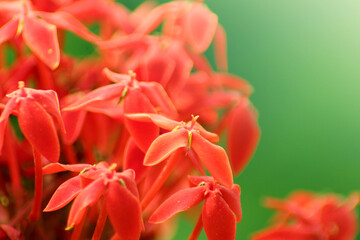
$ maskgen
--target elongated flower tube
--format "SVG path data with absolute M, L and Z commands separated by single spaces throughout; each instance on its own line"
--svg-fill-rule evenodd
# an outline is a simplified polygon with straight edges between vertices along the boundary
M 175 193 L 162 203 L 159 207 L 152 215 L 149 220 L 150 222 L 157 223 L 161 223 L 171 218 L 178 213 L 185 211 L 199 204 L 205 200 L 200 217 L 203 226 L 208 239 L 213 240 L 230 240 L 235 239 L 236 227 L 236 222 L 241 222 L 242 214 L 240 200 L 240 188 L 237 184 L 229 188 L 218 184 L 212 177 L 201 177 L 189 176 L 189 180 L 191 188 L 181 190 Z

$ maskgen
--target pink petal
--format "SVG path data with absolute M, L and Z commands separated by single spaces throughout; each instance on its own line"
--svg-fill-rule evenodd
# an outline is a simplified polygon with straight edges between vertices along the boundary
M 49 212 L 57 210 L 65 206 L 66 205 L 76 197 L 80 192 L 81 191 L 80 176 L 76 176 L 66 181 L 59 186 L 51 198 L 49 202 L 43 211 L 45 212 Z
M 192 136 L 192 140 L 191 147 L 198 156 L 201 161 L 212 176 L 218 181 L 224 185 L 231 188 L 233 184 L 233 177 L 230 165 L 229 160 L 225 151 L 222 147 L 213 144 L 202 137 L 198 133 L 193 132 Z
M 236 221 L 234 213 L 231 210 L 228 205 L 225 201 L 221 196 L 213 192 L 209 192 L 209 194 L 206 199 L 203 208 L 202 213 L 202 217 L 203 225 L 206 235 L 209 240 L 225 240 L 223 239 L 230 240 L 235 239 L 236 231 Z
M 230 89 L 239 91 L 245 96 L 250 96 L 253 91 L 253 89 L 251 85 L 245 80 L 237 76 L 231 74 L 225 73 L 216 73 L 213 75 L 216 81 L 223 86 Z
M 58 41 L 57 36 L 57 31 L 55 26 L 37 18 L 37 17 L 30 15 L 26 15 L 24 19 L 24 25 L 23 36 L 24 40 L 28 46 L 41 61 L 46 64 L 49 68 L 53 70 L 57 68 L 60 62 L 60 53 Z
M 19 22 L 19 18 L 15 18 L 13 19 L 4 25 L 0 28 L 0 45 L 9 40 L 14 38 L 16 35 L 18 30 Z
M 93 166 L 89 164 L 71 164 L 71 165 L 56 163 L 51 163 L 43 167 L 43 173 L 44 175 L 48 174 L 52 174 L 65 171 L 78 172 L 80 172 L 86 168 L 89 168 Z
M 256 149 L 260 136 L 260 131 L 259 127 L 257 123 L 257 118 L 256 113 L 252 106 L 247 99 L 243 99 L 239 104 L 234 110 L 229 126 L 228 139 L 228 145 L 229 155 L 231 162 L 232 168 L 235 174 L 239 174 L 245 167 L 247 165 Z
M 159 83 L 155 82 L 139 82 L 139 83 L 141 90 L 144 94 L 150 101 L 154 107 L 160 108 L 161 109 L 157 112 L 161 112 L 169 116 L 177 117 L 177 111 L 174 105 L 164 89 Z
M 104 179 L 100 178 L 92 182 L 84 188 L 76 198 L 72 205 L 71 209 L 70 210 L 68 219 L 67 224 L 68 227 L 78 224 L 81 219 L 81 218 L 85 212 L 86 208 L 95 204 L 99 199 L 104 192 L 105 188 Z
M 29 98 L 25 98 L 20 101 L 18 118 L 21 131 L 34 148 L 38 150 L 45 158 L 52 162 L 57 162 L 59 158 L 60 153 L 60 149 L 59 142 L 53 120 L 51 117 L 39 103 Z
M 159 127 L 163 129 L 169 130 L 171 131 L 172 130 L 176 127 L 181 126 L 181 123 L 174 120 L 168 118 L 159 114 L 145 113 L 137 113 L 133 114 L 126 114 L 125 117 L 136 121 L 145 122 L 152 122 Z
M 108 190 L 105 195 L 106 207 L 111 223 L 119 237 L 124 240 L 135 240 L 139 239 L 143 226 L 141 211 L 139 201 L 132 193 L 130 193 L 120 182 L 112 181 L 109 184 Z
M 59 28 L 70 31 L 76 34 L 86 40 L 96 43 L 100 41 L 100 38 L 95 35 L 88 30 L 82 23 L 69 13 L 65 12 L 57 11 L 59 12 L 46 13 L 48 12 L 36 12 L 36 14 L 42 18 L 47 22 L 51 24 L 55 25 Z
M 195 187 L 187 189 L 181 190 L 172 195 L 159 206 L 152 215 L 149 220 L 149 222 L 156 223 L 161 223 L 167 220 L 175 215 L 180 212 L 185 211 L 199 204 L 203 201 L 205 197 L 204 192 L 205 194 L 205 188 L 201 186 L 199 187 Z
M 180 148 L 186 147 L 188 144 L 188 131 L 184 129 L 180 129 L 175 131 L 163 134 L 156 138 L 151 145 L 146 153 L 144 161 L 144 165 L 148 166 L 152 166 L 157 164 L 165 160 L 171 154 Z
M 232 185 L 234 186 L 230 189 L 223 186 L 219 185 L 220 191 L 222 193 L 222 197 L 229 206 L 232 211 L 236 216 L 237 223 L 238 222 L 240 222 L 242 218 L 242 212 L 240 198 L 240 187 L 237 185 Z
M 111 71 L 107 68 L 104 68 L 103 70 L 103 74 L 110 80 L 116 83 L 125 83 L 123 84 L 130 82 L 131 76 L 127 74 L 119 74 Z
M 214 36 L 217 27 L 218 21 L 217 16 L 210 11 L 207 7 L 200 3 L 193 3 L 192 7 L 186 14 L 184 22 L 184 29 L 186 36 L 188 42 L 195 52 L 200 53 L 204 52 L 209 46 Z

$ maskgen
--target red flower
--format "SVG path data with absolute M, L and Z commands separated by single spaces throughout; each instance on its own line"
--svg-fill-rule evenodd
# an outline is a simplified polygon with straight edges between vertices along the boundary
M 213 240 L 228 240 L 235 239 L 236 223 L 241 221 L 242 215 L 240 200 L 240 188 L 238 185 L 234 185 L 230 188 L 220 185 L 211 177 L 199 177 L 189 176 L 189 181 L 192 187 L 188 189 L 181 190 L 174 194 L 162 203 L 158 209 L 153 214 L 148 221 L 155 223 L 161 223 L 172 217 L 178 213 L 189 209 L 199 204 L 204 200 L 205 200 L 199 221 L 201 221 L 208 239 Z
M 231 187 L 233 183 L 233 178 L 228 158 L 224 149 L 212 143 L 218 141 L 218 136 L 205 130 L 196 121 L 198 117 L 193 117 L 193 119 L 187 123 L 174 121 L 163 116 L 155 114 L 127 114 L 126 117 L 134 120 L 146 122 L 152 122 L 159 127 L 171 131 L 161 135 L 153 141 L 145 155 L 144 165 L 151 166 L 158 164 L 166 159 L 177 150 L 184 150 L 184 155 L 188 155 L 196 167 L 202 172 L 200 167 L 202 163 L 212 176 L 218 181 L 228 187 Z
M 135 180 L 134 172 L 131 170 L 126 170 L 120 173 L 115 171 L 116 163 L 110 166 L 105 162 L 101 162 L 95 166 L 84 164 L 67 165 L 57 164 L 51 164 L 43 168 L 44 174 L 48 174 L 68 170 L 81 173 L 79 175 L 70 179 L 65 182 L 57 189 L 44 210 L 46 212 L 58 210 L 66 205 L 75 198 L 69 213 L 67 228 L 70 229 L 79 223 L 85 216 L 87 207 L 95 205 L 102 197 L 106 208 L 106 215 L 108 215 L 113 226 L 118 236 L 122 239 L 138 239 L 144 227 L 142 222 L 141 211 L 139 203 L 139 198 Z
M 268 199 L 265 204 L 270 208 L 276 209 L 278 213 L 275 217 L 275 226 L 257 233 L 253 237 L 254 240 L 275 240 L 279 239 L 300 240 L 345 240 L 354 239 L 357 233 L 357 229 L 358 223 L 354 209 L 359 203 L 359 195 L 354 194 L 343 203 L 336 195 L 329 195 L 319 196 L 306 192 L 296 192 L 290 196 L 287 200 Z
M 57 30 L 56 26 L 73 32 L 90 41 L 97 42 L 101 41 L 96 36 L 92 34 L 77 20 L 71 15 L 65 12 L 57 12 L 51 13 L 35 11 L 30 1 L 26 0 L 27 1 L 16 1 L 18 2 L 5 1 L 0 3 L 0 9 L 8 14 L 0 16 L 0 20 L 8 21 L 0 28 L 0 45 L 4 42 L 13 39 L 19 35 L 22 34 L 23 39 L 27 45 L 39 59 L 52 69 L 56 69 L 60 62 L 60 51 L 57 36 Z
M 60 152 L 59 142 L 56 129 L 53 118 L 54 117 L 62 130 L 64 131 L 63 122 L 61 117 L 57 95 L 53 90 L 38 90 L 29 88 L 25 88 L 23 82 L 19 82 L 19 89 L 7 95 L 9 99 L 3 111 L 0 116 L 0 151 L 2 147 L 5 128 L 10 114 L 14 114 L 18 116 L 19 125 L 22 132 L 26 138 L 37 151 L 51 162 L 57 162 L 59 158 Z

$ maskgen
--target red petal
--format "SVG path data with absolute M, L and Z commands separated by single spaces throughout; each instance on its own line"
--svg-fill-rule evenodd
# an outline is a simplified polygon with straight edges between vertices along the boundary
M 131 76 L 127 74 L 119 74 L 111 71 L 107 68 L 104 68 L 103 70 L 103 74 L 110 80 L 116 83 L 122 83 L 126 84 L 126 83 L 130 82 Z
M 138 198 L 139 196 L 139 195 L 137 187 L 135 180 L 135 174 L 134 170 L 131 169 L 127 169 L 122 172 L 118 173 L 115 175 L 123 180 L 124 180 L 126 187 L 134 196 Z
M 136 180 L 139 181 L 144 175 L 146 171 L 147 167 L 143 165 L 143 163 L 145 155 L 137 146 L 132 138 L 130 138 L 126 146 L 125 150 L 124 169 L 132 169 L 135 171 L 136 175 Z
M 125 125 L 130 134 L 133 138 L 139 148 L 145 153 L 149 147 L 153 141 L 153 140 L 157 138 L 159 134 L 159 128 L 155 124 L 136 121 L 130 120 L 132 119 L 125 118 Z M 124 100 L 124 114 L 133 113 L 154 113 L 156 112 L 154 108 L 148 99 L 142 94 L 140 90 L 136 88 L 131 88 L 128 92 Z
M 28 98 L 20 100 L 19 112 L 18 116 L 19 124 L 21 130 L 26 138 L 32 145 L 36 149 L 47 159 L 52 162 L 57 162 L 59 158 L 60 152 L 59 142 L 53 120 L 50 116 L 39 103 Z
M 281 239 L 302 240 L 313 240 L 318 239 L 318 238 L 315 234 L 308 230 L 304 228 L 302 228 L 298 226 L 278 226 L 267 229 L 255 234 L 252 238 L 252 240 L 277 240 Z
M 65 132 L 65 128 L 63 120 L 60 111 L 59 103 L 57 94 L 55 91 L 51 90 L 45 90 L 27 89 L 30 96 L 34 98 L 34 100 L 38 102 L 45 110 L 53 116 L 54 116 L 58 123 L 64 134 Z
M 154 107 L 162 109 L 161 110 L 157 112 L 162 112 L 167 115 L 170 116 L 176 117 L 177 115 L 177 111 L 171 100 L 164 89 L 159 83 L 155 82 L 139 82 L 139 83 L 141 90 L 144 94 L 150 101 Z
M 217 27 L 218 21 L 217 16 L 214 14 L 206 7 L 200 3 L 193 3 L 192 7 L 187 13 L 184 22 L 184 29 L 188 43 L 189 43 L 195 52 L 200 53 L 204 52 L 209 46 L 214 36 Z
M 4 25 L 0 28 L 0 45 L 5 42 L 15 37 L 17 33 L 19 24 L 19 18 L 15 18 L 13 19 Z
M 137 198 L 132 194 L 119 182 L 111 181 L 107 192 L 105 196 L 106 206 L 109 218 L 117 234 L 121 239 L 126 240 L 135 240 L 139 239 L 143 226 L 141 211 L 139 202 Z
M 86 110 L 79 110 L 75 111 L 63 111 L 62 114 L 62 118 L 64 122 L 66 133 L 63 137 L 66 144 L 71 144 L 75 142 L 75 141 L 78 137 L 81 131 L 85 118 L 86 114 Z
M 171 196 L 160 205 L 155 211 L 150 218 L 148 222 L 157 223 L 161 223 L 172 217 L 178 213 L 189 209 L 201 203 L 204 199 L 205 188 L 201 186 L 197 187 L 181 190 L 177 192 Z
M 85 212 L 86 208 L 96 203 L 99 199 L 105 190 L 104 179 L 100 178 L 92 182 L 84 188 L 76 198 L 70 210 L 68 219 L 67 224 L 68 227 L 78 224 L 81 219 L 81 218 Z
M 11 113 L 13 112 L 17 105 L 16 100 L 16 98 L 11 98 L 7 103 L 0 116 L 0 156 L 1 154 L 1 150 L 3 145 L 5 130 L 7 126 L 8 119 Z
M 163 129 L 170 130 L 170 131 L 174 129 L 176 127 L 181 126 L 181 123 L 168 118 L 158 114 L 144 113 L 138 113 L 134 114 L 126 114 L 125 116 L 130 119 L 137 121 L 146 122 L 152 122 L 159 127 Z
M 49 202 L 43 211 L 46 212 L 54 211 L 59 209 L 65 206 L 66 205 L 76 197 L 80 192 L 81 191 L 80 176 L 76 176 L 66 181 L 59 186 L 51 198 Z
M 206 199 L 203 207 L 202 214 L 202 219 L 204 228 L 206 235 L 209 240 L 224 240 L 224 239 L 228 240 L 235 239 L 236 231 L 236 221 L 235 216 L 224 199 L 217 194 L 210 191 Z
M 44 175 L 49 174 L 51 174 L 66 171 L 76 172 L 80 172 L 86 168 L 89 168 L 93 166 L 89 164 L 75 164 L 69 165 L 57 163 L 51 163 L 43 167 L 43 173 Z
M 240 198 L 240 187 L 237 185 L 232 185 L 234 186 L 230 189 L 220 185 L 221 186 L 217 186 L 220 188 L 220 192 L 222 193 L 222 197 L 236 216 L 237 223 L 238 222 L 240 222 L 242 218 L 242 212 Z
M 230 188 L 233 186 L 233 177 L 230 165 L 229 160 L 225 151 L 222 147 L 213 144 L 202 137 L 198 133 L 193 132 L 192 137 L 192 142 L 191 147 L 197 155 L 211 175 L 218 181 L 224 185 Z
M 235 174 L 239 174 L 243 170 L 250 160 L 257 146 L 259 139 L 260 135 L 260 131 L 259 127 L 257 123 L 257 117 L 255 112 L 248 100 L 244 98 L 234 110 L 229 126 L 228 139 L 228 145 L 229 155 L 231 162 L 232 168 Z
M 64 111 L 72 111 L 82 109 L 89 105 L 98 101 L 101 101 L 108 100 L 116 98 L 120 98 L 123 92 L 124 88 L 124 84 L 113 84 L 105 86 L 96 89 L 92 91 L 87 94 L 82 98 L 69 106 L 62 109 Z
M 18 230 L 9 225 L 1 224 L 0 227 L 0 237 L 3 239 L 4 236 L 4 239 L 15 240 L 20 240 L 24 239 L 21 232 Z M 1 234 L 1 230 L 2 231 L 6 234 L 6 237 Z
M 39 57 L 41 61 L 45 63 L 49 68 L 53 70 L 57 68 L 60 62 L 60 53 L 59 46 L 57 38 L 57 31 L 55 26 L 37 18 L 36 16 L 27 15 L 24 19 L 24 25 L 23 36 L 24 40 L 30 49 Z
M 203 128 L 200 124 L 196 122 L 194 128 L 200 132 L 200 135 L 209 141 L 215 143 L 213 142 L 218 142 L 219 140 L 219 136 L 216 134 L 208 131 Z
M 99 38 L 88 30 L 82 23 L 69 13 L 60 11 L 58 12 L 49 13 L 45 12 L 36 12 L 36 14 L 42 18 L 47 22 L 51 24 L 55 25 L 59 28 L 66 30 L 68 30 L 89 41 L 92 42 L 96 43 L 100 41 L 100 38 Z
M 226 33 L 223 27 L 219 24 L 218 23 L 217 28 L 215 33 L 214 44 L 214 48 L 216 65 L 218 70 L 227 72 L 226 71 L 228 70 L 227 55 L 227 44 Z
M 152 166 L 157 164 L 161 162 L 167 158 L 171 154 L 180 148 L 186 147 L 188 144 L 188 131 L 184 129 L 180 129 L 175 131 L 163 134 L 156 138 L 151 145 L 146 153 L 144 161 L 144 165 L 148 166 Z

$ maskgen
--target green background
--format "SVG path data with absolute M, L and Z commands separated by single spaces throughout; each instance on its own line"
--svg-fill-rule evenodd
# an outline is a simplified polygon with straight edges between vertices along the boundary
M 296 189 L 303 189 L 324 193 L 333 192 L 347 196 L 351 191 L 360 189 L 360 69 L 360 1 L 356 0 L 208 0 L 204 2 L 219 16 L 219 22 L 226 28 L 228 40 L 229 71 L 246 79 L 254 86 L 255 92 L 251 98 L 259 113 L 259 120 L 262 131 L 261 141 L 254 157 L 246 169 L 236 180 L 242 189 L 243 221 L 237 225 L 237 239 L 249 239 L 250 234 L 266 227 L 272 212 L 262 207 L 261 202 L 265 196 L 284 197 Z M 176 239 L 186 239 L 194 226 L 182 220 Z M 132 9 L 142 1 L 136 0 L 122 0 L 121 2 Z M 81 48 L 75 47 L 78 52 L 81 56 Z M 213 56 L 209 51 L 208 56 Z M 202 239 L 207 238 L 202 234 Z

